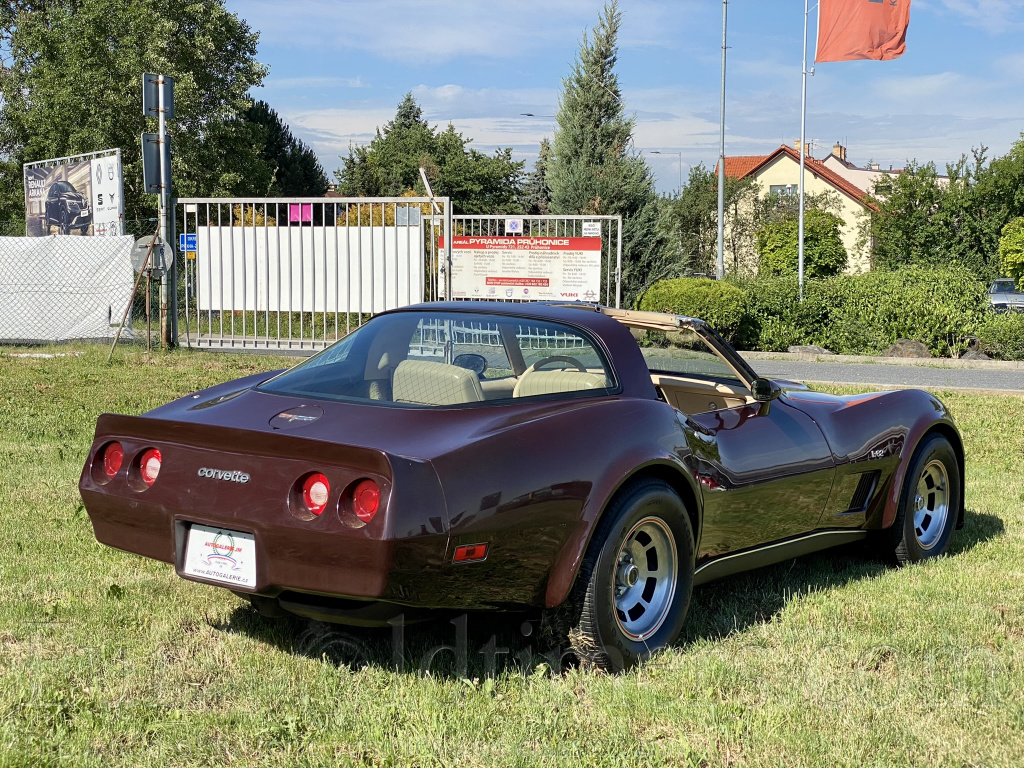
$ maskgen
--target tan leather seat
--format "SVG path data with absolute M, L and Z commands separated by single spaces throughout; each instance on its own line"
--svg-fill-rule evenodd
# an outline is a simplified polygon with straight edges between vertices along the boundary
M 606 375 L 572 370 L 528 370 L 522 374 L 513 391 L 513 397 L 522 397 L 598 389 L 603 389 L 609 387 Z
M 395 402 L 440 406 L 445 405 L 453 405 L 484 401 L 484 396 L 476 373 L 461 367 L 429 361 L 413 360 L 404 360 L 396 367 L 392 384 L 392 395 Z

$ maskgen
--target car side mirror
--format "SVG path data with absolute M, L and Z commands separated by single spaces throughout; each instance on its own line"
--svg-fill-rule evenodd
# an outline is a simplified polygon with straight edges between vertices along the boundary
M 782 389 L 768 379 L 764 378 L 757 378 L 751 384 L 751 393 L 755 400 L 759 402 L 769 402 L 777 398 L 781 393 Z
M 751 384 L 751 393 L 754 399 L 761 404 L 759 411 L 759 415 L 766 415 L 771 401 L 779 397 L 782 392 L 781 388 L 768 379 L 764 378 L 757 378 Z

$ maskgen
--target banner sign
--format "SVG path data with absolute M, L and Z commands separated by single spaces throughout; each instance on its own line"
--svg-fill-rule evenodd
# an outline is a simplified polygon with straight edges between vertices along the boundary
M 71 235 L 121 236 L 123 227 L 122 172 L 119 151 L 113 150 L 108 154 L 96 153 L 95 155 L 38 162 L 25 165 L 23 170 L 25 192 L 26 236 L 46 236 L 52 234 Z
M 452 298 L 542 300 L 597 301 L 600 289 L 602 242 L 600 237 L 512 237 L 458 236 L 453 239 L 451 275 Z M 444 248 L 444 238 L 439 238 L 439 250 Z

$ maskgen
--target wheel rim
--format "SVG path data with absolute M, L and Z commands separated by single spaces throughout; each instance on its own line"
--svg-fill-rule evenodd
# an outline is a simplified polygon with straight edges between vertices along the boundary
M 662 626 L 673 602 L 678 570 L 678 559 L 674 536 L 664 521 L 657 517 L 648 517 L 637 522 L 626 536 L 616 558 L 615 569 L 612 579 L 612 595 L 614 600 L 616 620 L 621 631 L 629 638 L 639 640 L 651 636 Z
M 937 543 L 945 528 L 949 507 L 949 487 L 948 476 L 944 465 L 939 461 L 931 461 L 924 469 L 918 481 L 913 503 L 915 533 L 918 543 L 922 549 L 929 549 Z

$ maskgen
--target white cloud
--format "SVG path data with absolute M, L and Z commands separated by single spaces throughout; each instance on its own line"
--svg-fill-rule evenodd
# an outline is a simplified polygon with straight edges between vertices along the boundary
M 319 90 L 337 88 L 371 88 L 370 84 L 366 82 L 359 76 L 351 78 L 324 76 L 306 76 L 304 77 L 271 77 L 266 80 L 263 87 L 269 90 L 279 90 L 292 91 L 298 89 L 312 89 Z
M 232 4 L 253 28 L 260 30 L 262 41 L 274 45 L 333 48 L 347 47 L 371 52 L 385 59 L 417 62 L 444 60 L 467 55 L 501 59 L 519 57 L 524 50 L 545 47 L 553 40 L 576 40 L 583 29 L 595 22 L 600 5 L 592 0 L 525 0 L 497 3 L 462 0 L 377 0 L 373 2 L 333 2 L 329 0 L 291 0 L 285 5 L 277 0 L 236 0 Z
M 938 0 L 938 4 L 945 13 L 958 16 L 971 25 L 979 28 L 992 35 L 999 35 L 1008 32 L 1020 31 L 1024 26 L 1024 3 L 1017 0 Z M 927 10 L 938 10 L 936 4 L 931 1 L 917 4 Z
M 450 120 L 481 152 L 508 145 L 531 165 L 541 138 L 552 136 L 561 78 L 567 75 L 582 33 L 595 24 L 604 0 L 518 0 L 499 3 L 464 0 L 377 0 L 373 3 L 319 0 L 227 0 L 261 35 L 261 58 L 274 64 L 265 88 L 296 134 L 312 145 L 330 171 L 351 143 L 366 143 L 392 116 L 402 93 L 411 89 L 430 123 L 444 127 Z M 915 38 L 909 55 L 893 63 L 861 62 L 819 66 L 808 90 L 808 139 L 821 139 L 819 154 L 827 152 L 836 138 L 847 142 L 853 161 L 902 165 L 908 157 L 945 163 L 982 142 L 992 147 L 991 154 L 1003 154 L 1024 126 L 1024 53 L 1002 30 L 1024 30 L 1024 0 L 914 0 L 911 36 L 931 25 L 935 34 Z M 682 153 L 684 167 L 701 162 L 713 167 L 718 153 L 718 75 L 722 3 L 696 0 L 625 0 L 618 71 L 627 110 L 636 117 L 635 147 Z M 798 137 L 800 112 L 800 14 L 782 21 L 767 3 L 730 3 L 727 123 L 727 154 L 763 154 Z M 676 155 L 646 155 L 664 190 L 676 187 L 680 160 Z
M 449 60 L 464 56 L 477 56 L 487 59 L 515 59 L 527 50 L 548 50 L 554 45 L 564 48 L 568 58 L 575 54 L 581 34 L 595 27 L 605 0 L 504 0 L 500 3 L 465 0 L 378 0 L 374 2 L 334 0 L 290 0 L 286 5 L 277 0 L 229 0 L 229 5 L 255 29 L 259 30 L 261 43 L 306 48 L 349 48 L 370 52 L 384 59 L 419 63 Z M 619 41 L 623 50 L 654 47 L 679 48 L 697 28 L 703 28 L 708 5 L 697 0 L 629 0 L 620 5 L 624 19 Z

